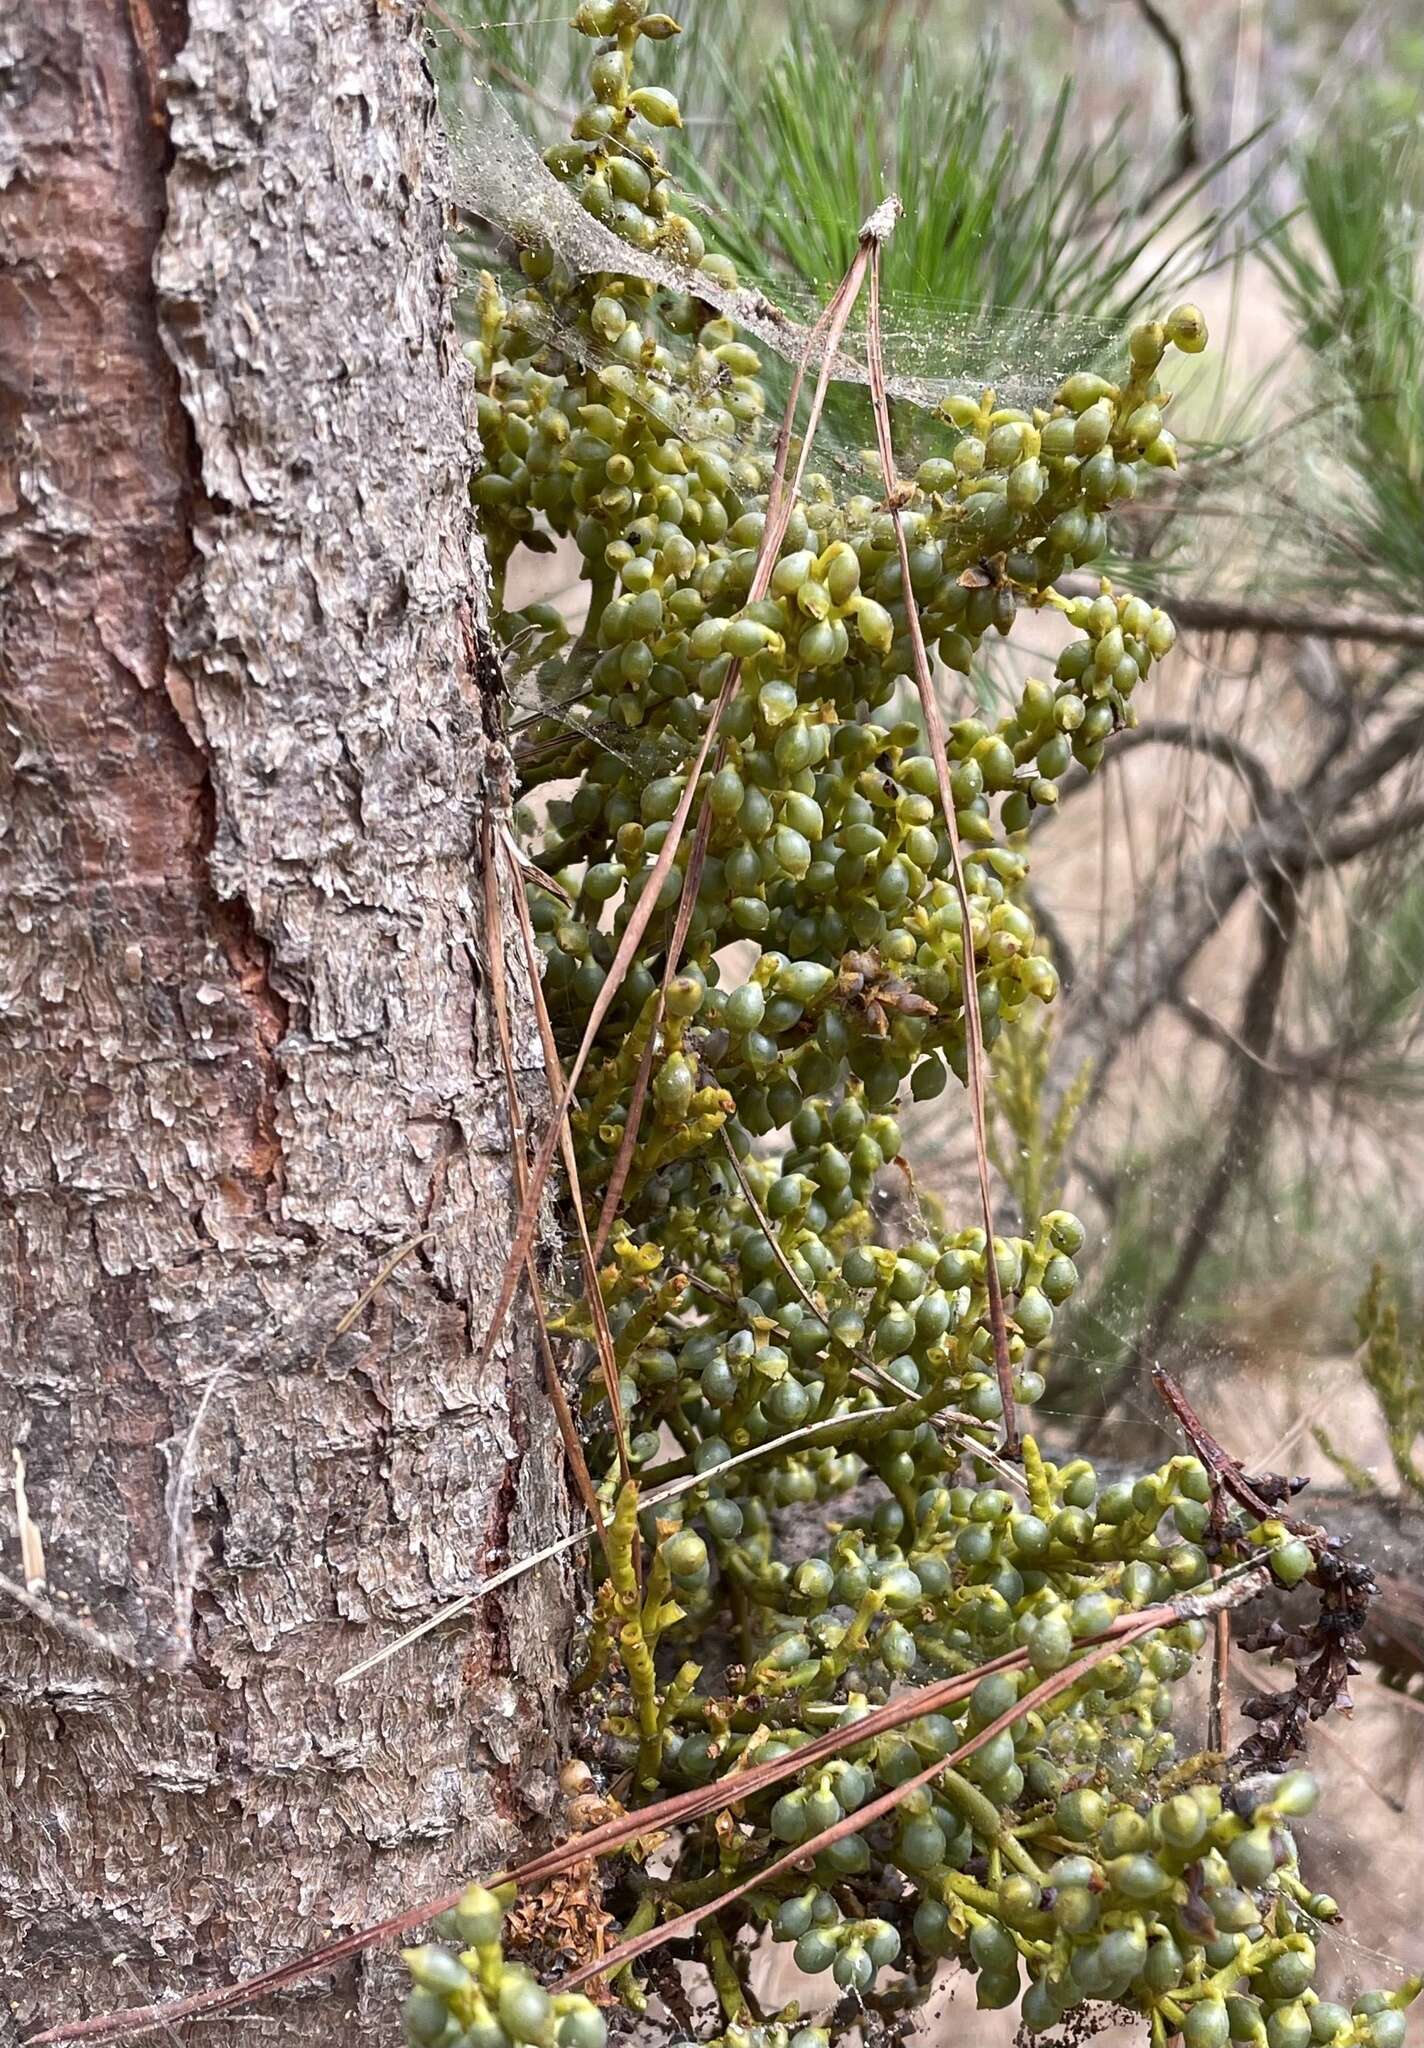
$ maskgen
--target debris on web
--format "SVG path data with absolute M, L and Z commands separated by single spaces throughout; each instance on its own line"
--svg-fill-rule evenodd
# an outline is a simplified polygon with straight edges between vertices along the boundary
M 779 282 L 775 301 L 758 287 L 728 287 L 704 271 L 630 244 L 590 214 L 545 165 L 531 141 L 487 84 L 470 80 L 463 107 L 450 109 L 448 120 L 457 205 L 520 249 L 546 249 L 574 276 L 635 275 L 670 293 L 694 296 L 736 323 L 751 338 L 791 367 L 804 360 L 819 368 L 825 353 L 813 345 L 807 357 L 808 331 L 826 296 L 819 286 Z M 1046 402 L 1063 377 L 1117 336 L 1117 328 L 1105 322 L 1011 306 L 984 306 L 901 292 L 885 294 L 882 325 L 890 398 L 932 413 L 953 393 L 990 382 L 1008 403 Z M 864 328 L 852 325 L 832 360 L 837 382 L 869 386 Z

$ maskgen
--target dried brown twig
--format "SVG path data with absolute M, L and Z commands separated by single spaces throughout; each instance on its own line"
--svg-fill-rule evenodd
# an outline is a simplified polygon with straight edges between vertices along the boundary
M 1274 1615 L 1240 1643 L 1244 1650 L 1263 1650 L 1295 1665 L 1295 1682 L 1286 1690 L 1261 1691 L 1241 1704 L 1242 1715 L 1257 1724 L 1256 1731 L 1230 1758 L 1232 1771 L 1280 1767 L 1304 1747 L 1306 1728 L 1333 1709 L 1350 1707 L 1349 1683 L 1364 1652 L 1364 1630 L 1376 1584 L 1369 1566 L 1346 1559 L 1321 1527 L 1283 1513 L 1283 1504 L 1300 1484 L 1272 1474 L 1249 1476 L 1202 1422 L 1177 1381 L 1158 1367 L 1152 1374 L 1154 1386 L 1183 1429 L 1212 1480 L 1214 1533 L 1219 1544 L 1228 1532 L 1219 1505 L 1226 1496 L 1258 1521 L 1275 1521 L 1308 1545 L 1314 1560 L 1308 1581 L 1320 1597 L 1313 1621 L 1290 1628 Z M 1227 1646 L 1218 1640 L 1218 1683 Z
M 961 978 L 974 1149 L 986 1243 L 984 1262 L 996 1372 L 1004 1421 L 1003 1455 L 1016 1460 L 1021 1450 L 1002 1292 L 994 1249 L 995 1230 L 989 1176 L 985 1100 L 986 1057 L 979 1008 L 970 904 L 964 869 L 943 724 L 911 582 L 908 546 L 903 524 L 891 434 L 880 321 L 880 240 L 871 243 L 867 359 L 878 451 L 888 504 L 895 532 L 919 698 L 935 768 L 961 919 Z
M 815 1764 L 967 1697 L 987 1673 L 1022 1668 L 1029 1654 L 1021 1647 L 956 1677 L 905 1692 L 846 1727 L 836 1728 L 770 1761 L 619 1816 L 487 1881 L 534 1885 L 591 1857 L 609 1854 L 642 1837 L 736 1805 Z M 53 2048 L 70 2041 L 103 2041 L 242 2006 L 310 1977 L 372 1947 L 395 1940 L 456 1905 L 464 1886 L 241 1981 L 178 1999 L 62 2023 L 30 2037 L 25 2048 Z M 1255 1597 L 1267 1575 L 1254 1565 L 1203 1597 L 1191 1596 L 1118 1617 L 1101 1636 L 1086 1644 L 1081 1657 L 1028 1694 L 956 1753 L 964 1757 L 1037 1703 L 1068 1686 L 1129 1641 L 1189 1619 L 1208 1619 L 1222 1602 L 1233 1606 Z M 633 1952 L 627 1943 L 600 1959 L 589 1974 L 620 1968 Z M 683 1924 L 677 1920 L 643 1938 L 635 1953 L 674 1937 Z M 793 1850 L 792 1861 L 817 1853 L 834 1830 Z M 877 1813 L 878 1801 L 848 1819 L 863 1824 Z M 953 1767 L 955 1757 L 938 1759 L 929 1776 Z M 913 1779 L 890 1795 L 892 1803 L 913 1788 Z M 714 1911 L 735 1895 L 728 1892 L 703 1910 Z
M 482 839 L 487 948 L 492 992 L 511 1126 L 511 1156 L 517 1200 L 525 1199 L 527 1179 L 527 1133 L 512 1053 L 496 843 L 496 823 L 492 810 L 486 809 Z M 546 1386 L 576 1487 L 606 1553 L 607 1541 L 603 1515 L 551 1344 L 547 1314 L 537 1262 L 531 1249 L 526 1265 Z M 513 892 L 526 944 L 527 967 L 538 1008 L 546 1061 L 552 1052 L 552 1037 L 539 983 L 537 950 L 524 901 L 522 875 L 514 864 Z M 617 1370 L 606 1319 L 598 1326 L 605 1383 L 611 1383 L 610 1399 L 617 1400 Z

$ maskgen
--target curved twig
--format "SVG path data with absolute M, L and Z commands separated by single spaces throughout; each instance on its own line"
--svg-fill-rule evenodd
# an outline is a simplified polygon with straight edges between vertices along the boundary
M 1154 0 L 1135 0 L 1136 7 L 1151 32 L 1164 47 L 1173 72 L 1179 116 L 1175 160 L 1150 189 L 1141 203 L 1145 207 L 1150 206 L 1175 183 L 1197 167 L 1200 161 L 1199 127 L 1190 71 L 1182 41 Z
M 1258 755 L 1230 734 L 1188 720 L 1153 720 L 1120 733 L 1111 741 L 1111 758 L 1117 760 L 1145 746 L 1160 744 L 1200 753 L 1230 768 L 1248 788 L 1259 811 L 1273 808 L 1279 794 L 1268 770 Z M 1086 771 L 1075 771 L 1060 782 L 1059 804 L 1088 786 L 1091 779 Z M 1046 808 L 1035 814 L 1035 821 L 1052 822 L 1053 808 Z

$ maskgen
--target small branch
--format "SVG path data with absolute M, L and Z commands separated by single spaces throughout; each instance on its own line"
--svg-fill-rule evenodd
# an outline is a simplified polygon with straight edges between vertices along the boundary
M 1234 1059 L 1248 1062 L 1273 1079 L 1298 1082 L 1308 1077 L 1300 1071 L 1299 1063 L 1293 1059 L 1288 1064 L 1279 1059 L 1267 1059 L 1247 1045 L 1238 1034 L 1210 1013 L 1192 997 L 1178 992 L 1171 1000 L 1171 1008 L 1196 1035 Z
M 1301 867 L 1306 870 L 1343 864 L 1394 840 L 1424 829 L 1424 799 L 1386 811 L 1375 819 L 1362 821 L 1323 838 L 1302 858 Z
M 1175 161 L 1144 197 L 1142 205 L 1149 206 L 1200 163 L 1199 129 L 1189 67 L 1181 39 L 1153 0 L 1135 0 L 1136 7 L 1151 32 L 1164 47 L 1173 71 L 1179 118 Z
M 1213 1642 L 1209 1689 L 1207 1731 L 1207 1749 L 1216 1753 L 1225 1753 L 1226 1702 L 1226 1673 L 1230 1655 L 1230 1616 L 1226 1610 L 1219 1610 L 1213 1620 Z M 1221 1573 L 1220 1565 L 1212 1564 L 1212 1577 L 1215 1582 Z
M 1328 640 L 1347 640 L 1379 645 L 1401 645 L 1424 649 L 1424 616 L 1407 614 L 1393 615 L 1347 609 L 1300 610 L 1236 600 L 1186 596 L 1171 599 L 1171 613 L 1179 623 L 1207 632 L 1248 632 L 1269 637 L 1301 637 Z
M 1118 733 L 1111 741 L 1110 759 L 1114 762 L 1135 751 L 1151 745 L 1164 745 L 1202 754 L 1231 769 L 1248 789 L 1260 810 L 1267 810 L 1275 805 L 1279 793 L 1266 766 L 1254 752 L 1230 734 L 1194 722 L 1178 720 L 1154 720 Z M 1092 779 L 1085 770 L 1075 769 L 1060 785 L 1059 803 L 1090 785 Z M 1052 821 L 1054 808 L 1045 808 L 1034 815 L 1044 826 Z
M 1350 1064 L 1370 1048 L 1371 1035 L 1368 1029 L 1355 1031 L 1337 1040 L 1302 1049 L 1280 1046 L 1269 1059 L 1253 1051 L 1239 1036 L 1190 996 L 1179 993 L 1170 1000 L 1173 1011 L 1196 1035 L 1231 1056 L 1249 1062 L 1268 1078 L 1299 1088 L 1314 1088 L 1327 1081 L 1337 1086 L 1348 1085 Z
M 1238 1064 L 1234 1103 L 1220 1149 L 1202 1186 L 1170 1274 L 1120 1370 L 1104 1387 L 1096 1406 L 1098 1430 L 1135 1389 L 1145 1363 L 1161 1350 L 1183 1305 L 1199 1265 L 1213 1243 L 1225 1215 L 1232 1183 L 1253 1170 L 1269 1132 L 1279 1095 L 1268 1069 L 1290 956 L 1299 921 L 1299 896 L 1290 878 L 1276 874 L 1267 883 L 1260 916 L 1262 930 L 1260 955 L 1246 992 L 1234 1056 Z M 1160 1390 L 1184 1419 L 1162 1383 L 1166 1375 L 1155 1374 Z
M 1324 787 L 1325 800 L 1320 804 L 1318 814 L 1322 820 L 1336 818 L 1351 804 L 1374 791 L 1384 776 L 1424 748 L 1424 706 L 1417 706 L 1387 729 Z

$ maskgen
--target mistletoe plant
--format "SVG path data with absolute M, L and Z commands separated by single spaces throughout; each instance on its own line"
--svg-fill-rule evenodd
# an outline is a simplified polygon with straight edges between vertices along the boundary
M 526 250 L 521 290 L 482 280 L 474 362 L 484 462 L 472 485 L 496 575 L 499 632 L 538 663 L 548 707 L 522 735 L 529 907 L 553 1049 L 568 1068 L 568 1144 L 580 1213 L 600 1219 L 563 1329 L 596 1345 L 606 1370 L 584 1390 L 583 1482 L 604 1541 L 576 1682 L 619 1798 L 666 1834 L 657 1882 L 630 1856 L 604 1868 L 624 1938 L 549 1994 L 501 1955 L 502 1895 L 472 1891 L 411 1960 L 405 2031 L 418 2048 L 598 2048 L 605 2022 L 574 1985 L 608 1971 L 636 2004 L 631 1958 L 669 1939 L 707 1964 L 730 2042 L 824 2043 L 793 2011 L 766 2020 L 746 1989 L 752 1950 L 769 1937 L 836 1995 L 920 1997 L 942 1960 L 972 1974 L 981 2007 L 1020 2007 L 1034 2032 L 1097 2000 L 1141 2014 L 1157 2045 L 1399 2048 L 1410 1989 L 1333 2005 L 1314 1992 L 1315 1932 L 1337 1909 L 1300 1875 L 1292 1826 L 1316 1797 L 1304 1772 L 1279 1772 L 1288 1744 L 1265 1730 L 1244 1761 L 1178 1753 L 1173 1696 L 1208 1643 L 1214 1573 L 1229 1598 L 1249 1559 L 1340 1604 L 1341 1571 L 1319 1536 L 1222 1464 L 1183 1454 L 1131 1481 L 1045 1458 L 1014 1417 L 1043 1391 L 1034 1357 L 1076 1284 L 1083 1225 L 1055 1209 L 1019 1238 L 954 1226 L 923 1196 L 912 1239 L 892 1243 L 877 1221 L 877 1177 L 905 1167 L 897 1106 L 966 1081 L 982 1147 L 982 1046 L 1059 984 L 1025 898 L 1029 825 L 1071 768 L 1096 769 L 1174 628 L 1138 595 L 1059 596 L 1056 581 L 1103 554 L 1111 508 L 1135 495 L 1144 465 L 1176 465 L 1161 375 L 1207 340 L 1194 307 L 1135 328 L 1118 375 L 1071 374 L 1045 409 L 1015 409 L 983 390 L 945 399 L 940 445 L 902 486 L 883 438 L 878 477 L 816 474 L 769 421 L 762 358 L 723 310 L 737 277 L 680 208 L 650 133 L 680 120 L 670 93 L 634 80 L 639 43 L 677 32 L 640 0 L 582 0 L 573 25 L 594 42 L 588 103 L 546 163 L 630 262 L 591 273 L 557 245 Z M 1059 612 L 1076 634 L 1003 716 L 961 716 L 939 752 L 917 652 L 928 640 L 952 680 L 1024 610 Z M 548 605 L 504 609 L 505 571 L 552 534 L 578 547 L 590 606 L 575 638 Z

